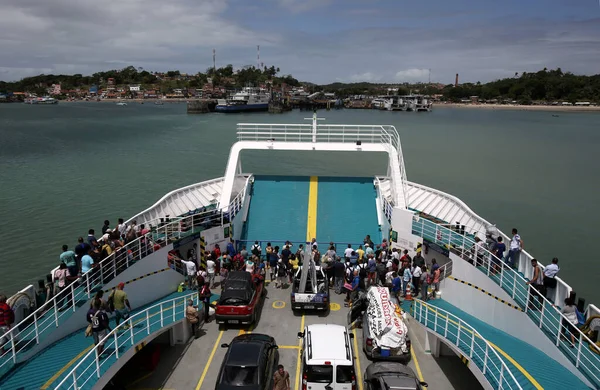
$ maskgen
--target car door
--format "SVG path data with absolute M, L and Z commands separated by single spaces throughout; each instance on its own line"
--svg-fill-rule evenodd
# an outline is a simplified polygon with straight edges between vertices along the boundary
M 277 368 L 275 360 L 275 356 L 276 348 L 270 348 L 265 350 L 263 375 L 264 379 L 261 383 L 263 384 L 263 389 L 268 390 L 272 389 L 272 384 L 273 376 Z

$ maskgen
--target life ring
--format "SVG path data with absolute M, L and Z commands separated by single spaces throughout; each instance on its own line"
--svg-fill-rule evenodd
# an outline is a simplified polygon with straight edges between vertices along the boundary
M 13 311 L 15 316 L 15 320 L 14 324 L 18 324 L 30 314 L 32 308 L 33 302 L 30 296 L 26 293 L 20 292 L 11 297 L 7 300 L 7 304 L 10 306 Z

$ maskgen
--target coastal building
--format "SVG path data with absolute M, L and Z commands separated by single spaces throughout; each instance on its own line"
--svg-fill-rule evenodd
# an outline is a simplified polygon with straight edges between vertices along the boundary
M 61 90 L 61 84 L 59 83 L 57 84 L 52 84 L 48 92 L 49 92 L 50 95 L 59 95 L 62 93 Z
M 140 92 L 141 88 L 142 87 L 138 84 L 136 85 L 129 85 L 129 91 L 132 92 Z

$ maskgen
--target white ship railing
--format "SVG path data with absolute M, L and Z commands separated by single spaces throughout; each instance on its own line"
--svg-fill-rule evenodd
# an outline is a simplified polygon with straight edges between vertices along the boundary
M 393 125 L 354 125 L 332 124 L 317 124 L 317 118 L 315 117 L 312 124 L 265 124 L 239 123 L 237 129 L 238 141 L 281 142 L 322 143 L 339 143 L 366 144 L 379 144 L 392 148 L 398 157 L 399 178 L 393 178 L 397 185 L 401 186 L 401 195 L 395 186 L 391 186 L 392 194 L 395 200 L 400 195 L 404 205 L 408 205 L 408 193 L 406 173 L 399 134 Z
M 381 204 L 382 211 L 386 218 L 389 223 L 391 224 L 392 217 L 393 211 L 393 206 L 387 198 L 381 189 L 381 181 L 379 178 L 375 178 L 375 185 L 377 186 L 378 190 L 378 194 Z
M 117 359 L 129 349 L 134 347 L 152 333 L 156 332 L 165 327 L 186 319 L 186 309 L 188 299 L 193 299 L 194 305 L 198 305 L 198 295 L 196 291 L 182 296 L 161 302 L 145 309 L 133 315 L 116 327 L 101 340 L 104 344 L 104 353 L 99 355 L 97 346 L 90 350 L 65 377 L 54 389 L 80 389 L 87 385 L 91 387 L 110 367 L 114 362 L 111 357 Z M 88 385 L 89 380 L 93 382 Z
M 476 365 L 494 389 L 522 389 L 522 388 L 507 365 L 502 358 L 479 332 L 467 323 L 458 317 L 444 310 L 430 305 L 416 298 L 413 304 L 413 317 L 419 322 L 428 328 L 441 335 L 447 340 L 452 343 L 468 357 L 470 361 Z
M 534 323 L 585 376 L 598 387 L 600 387 L 600 356 L 592 350 L 594 343 L 589 337 L 577 328 L 574 335 L 577 340 L 575 344 L 571 343 L 570 338 L 562 339 L 564 324 L 568 322 L 557 306 L 550 302 L 547 298 L 527 284 L 528 280 L 521 274 L 486 249 L 477 245 L 473 239 L 423 218 L 415 217 L 413 221 L 412 233 L 420 236 L 445 247 L 462 258 L 471 262 L 510 295 L 514 301 L 518 304 Z M 498 269 L 494 270 L 492 259 L 496 260 Z M 476 252 L 471 248 L 477 248 Z
M 97 289 L 116 277 L 135 262 L 154 252 L 154 244 L 163 247 L 187 234 L 196 227 L 207 227 L 231 221 L 241 208 L 246 191 L 247 185 L 230 203 L 228 215 L 219 210 L 212 210 L 180 218 L 174 218 L 168 223 L 152 227 L 150 232 L 130 242 L 101 261 L 90 271 L 80 276 L 77 282 L 73 282 L 47 302 L 10 329 L 5 336 L 8 340 L 0 348 L 0 369 L 0 373 L 4 373 L 7 369 L 17 363 L 19 357 L 24 355 L 47 336 L 79 308 L 78 303 L 91 299 Z

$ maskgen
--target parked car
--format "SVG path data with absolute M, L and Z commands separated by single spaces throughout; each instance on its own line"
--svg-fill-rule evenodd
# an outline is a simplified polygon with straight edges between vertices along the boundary
M 327 311 L 329 308 L 329 289 L 328 280 L 324 272 L 320 266 L 315 266 L 314 274 L 316 277 L 316 283 L 313 284 L 311 278 L 311 272 L 309 272 L 306 278 L 304 292 L 299 292 L 304 270 L 304 266 L 298 268 L 294 276 L 294 281 L 291 294 L 291 304 L 292 310 L 314 310 Z
M 244 271 L 232 271 L 228 275 L 223 287 L 222 292 L 216 306 L 215 313 L 216 322 L 220 324 L 253 324 L 257 319 L 258 315 L 258 311 L 262 305 L 266 292 L 262 278 Z
M 346 327 L 332 324 L 314 324 L 305 326 L 304 332 L 298 332 L 298 338 L 302 339 L 301 357 L 302 361 L 302 390 L 357 390 L 357 385 L 354 364 L 354 354 L 351 341 L 353 335 Z
M 278 347 L 274 338 L 263 334 L 252 333 L 238 336 L 233 339 L 231 343 L 227 344 L 222 344 L 221 347 L 228 349 L 223 361 L 217 379 L 215 390 L 229 390 L 237 388 L 242 388 L 245 390 L 271 390 L 273 385 L 273 376 L 277 368 L 279 361 Z
M 364 390 L 382 390 L 395 389 L 418 390 L 424 390 L 429 385 L 425 382 L 420 381 L 412 369 L 401 363 L 389 362 L 372 363 L 366 368 L 364 376 Z
M 396 311 L 400 310 L 396 298 L 390 296 L 388 288 L 383 287 L 370 287 L 366 294 L 362 294 L 353 302 L 352 307 L 348 313 L 348 325 L 358 320 L 362 322 L 363 349 L 367 357 L 372 360 L 386 360 L 400 362 L 407 365 L 411 358 L 411 342 L 408 330 L 401 314 Z M 378 330 L 382 329 L 381 323 L 388 323 L 392 325 L 386 331 L 376 335 Z

